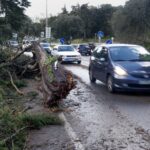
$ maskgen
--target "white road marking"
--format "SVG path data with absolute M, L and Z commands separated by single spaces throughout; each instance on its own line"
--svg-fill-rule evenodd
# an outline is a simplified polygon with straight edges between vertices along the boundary
M 85 150 L 84 146 L 82 144 L 76 134 L 73 130 L 70 124 L 67 120 L 64 114 L 62 113 L 60 113 L 59 116 L 63 121 L 64 119 L 65 125 L 64 126 L 66 131 L 68 134 L 75 147 L 75 150 Z

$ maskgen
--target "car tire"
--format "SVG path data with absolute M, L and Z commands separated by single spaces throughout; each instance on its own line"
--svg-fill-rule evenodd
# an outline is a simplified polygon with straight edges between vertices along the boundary
M 81 64 L 81 61 L 76 62 L 79 64 Z
M 91 69 L 89 69 L 89 76 L 91 83 L 95 83 L 96 82 L 96 78 L 94 77 Z
M 115 88 L 113 79 L 111 75 L 109 75 L 107 79 L 107 88 L 110 93 L 115 93 L 116 89 Z

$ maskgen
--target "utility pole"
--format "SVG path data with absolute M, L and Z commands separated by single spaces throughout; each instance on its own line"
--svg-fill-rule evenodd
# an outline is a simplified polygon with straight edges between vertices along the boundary
M 47 6 L 48 4 L 47 0 L 46 1 L 46 20 L 45 33 L 45 39 L 47 37 L 47 33 L 48 21 L 48 10 Z
M 46 39 L 50 39 L 51 37 L 51 29 L 48 25 L 48 0 L 46 0 L 46 19 L 45 32 L 45 37 Z

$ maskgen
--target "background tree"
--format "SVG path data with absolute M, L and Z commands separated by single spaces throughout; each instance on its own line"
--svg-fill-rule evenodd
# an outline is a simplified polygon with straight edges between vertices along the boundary
M 112 24 L 115 35 L 123 41 L 129 42 L 129 41 L 141 43 L 147 42 L 149 41 L 150 31 L 150 9 L 149 11 L 150 5 L 150 1 L 148 0 L 141 0 L 143 1 L 137 0 L 131 0 L 126 3 L 125 7 L 120 7 L 114 15 L 112 19 Z
M 0 33 L 1 31 L 1 33 L 3 37 L 3 32 L 7 29 L 9 28 L 10 30 L 7 31 L 15 32 L 18 32 L 21 28 L 22 24 L 23 26 L 24 19 L 26 19 L 26 17 L 24 13 L 24 10 L 28 7 L 30 6 L 30 2 L 27 0 L 0 0 L 1 6 L 0 15 L 2 15 L 2 17 L 0 19 L 0 26 L 2 27 Z M 4 27 L 7 26 L 6 28 Z
M 53 23 L 52 25 L 52 29 L 54 30 L 55 35 L 53 35 L 57 38 L 64 37 L 67 39 L 71 38 L 69 37 L 79 38 L 82 33 L 82 21 L 80 17 L 72 15 L 60 14 L 57 18 Z

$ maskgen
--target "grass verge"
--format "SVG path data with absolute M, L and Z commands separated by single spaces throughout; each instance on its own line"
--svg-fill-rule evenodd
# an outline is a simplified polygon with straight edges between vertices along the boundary
M 18 95 L 14 90 L 12 87 L 8 88 L 5 83 L 4 85 L 1 85 L 0 90 L 0 150 L 20 150 L 24 149 L 25 144 L 28 133 L 29 130 L 34 129 L 39 129 L 43 127 L 43 126 L 52 125 L 62 125 L 63 123 L 58 117 L 51 114 L 46 114 L 46 113 L 35 115 L 28 114 L 22 111 L 24 109 L 23 106 L 24 101 L 30 97 L 32 98 L 36 98 L 37 94 L 36 92 L 31 92 L 25 96 Z

